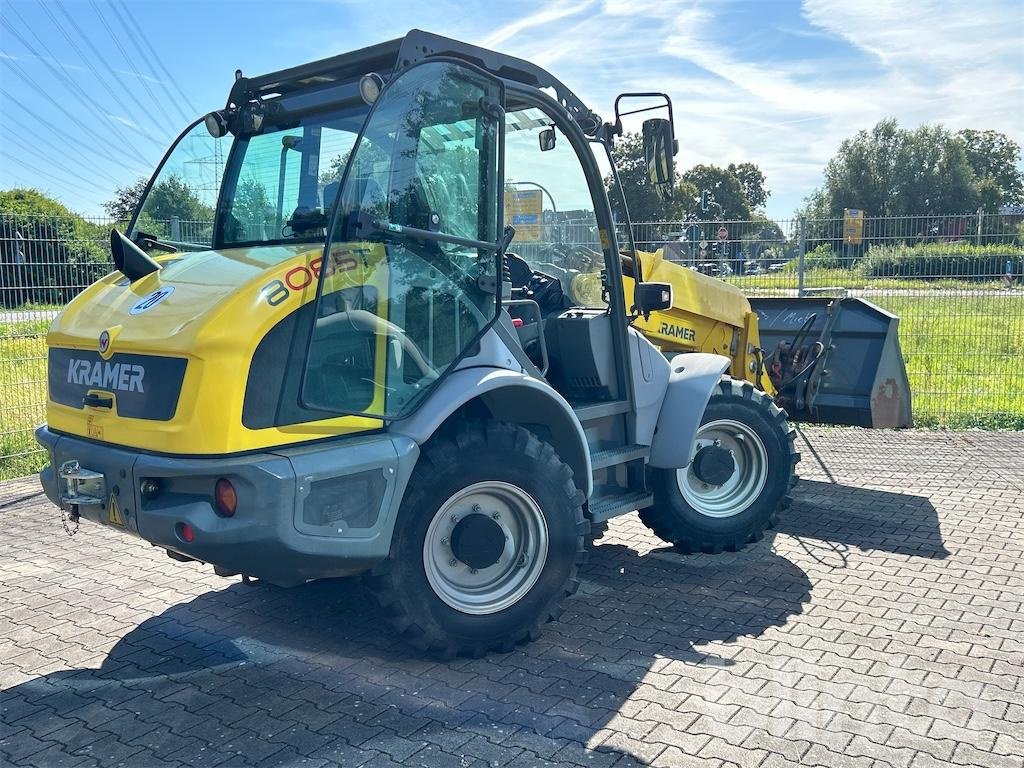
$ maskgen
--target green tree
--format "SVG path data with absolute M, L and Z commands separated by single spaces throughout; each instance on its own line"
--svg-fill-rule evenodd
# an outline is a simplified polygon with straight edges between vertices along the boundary
M 706 190 L 711 192 L 716 203 L 721 206 L 721 220 L 745 220 L 751 218 L 751 203 L 747 198 L 743 184 L 733 171 L 734 166 L 723 168 L 712 165 L 699 164 L 685 172 L 681 179 L 696 189 L 698 194 Z M 756 172 L 762 181 L 757 185 L 763 194 L 763 174 L 752 164 L 744 163 Z M 713 218 L 719 218 L 717 209 L 713 207 L 706 215 Z
M 864 209 L 868 216 L 903 216 L 921 214 L 967 213 L 976 210 L 980 197 L 978 184 L 963 141 L 941 125 L 923 125 L 915 129 L 901 129 L 893 118 L 879 122 L 871 131 L 862 131 L 842 142 L 838 151 L 825 167 L 823 186 L 809 197 L 805 212 L 815 216 L 841 216 L 844 208 Z
M 203 203 L 194 190 L 177 175 L 171 174 L 154 186 L 145 200 L 144 209 L 145 214 L 154 220 L 161 221 L 177 218 L 183 221 L 212 221 L 213 211 L 211 207 Z
M 251 240 L 261 240 L 267 238 L 276 226 L 277 209 L 264 184 L 253 178 L 240 181 L 231 204 L 231 220 L 229 226 L 239 227 L 240 231 L 231 231 L 228 239 L 232 241 Z
M 694 210 L 697 192 L 693 185 L 682 179 L 677 180 L 670 199 L 662 199 L 648 179 L 646 163 L 643 149 L 642 136 L 638 133 L 628 133 L 615 144 L 612 153 L 622 186 L 618 185 L 611 174 L 605 180 L 612 209 L 618 221 L 625 221 L 624 199 L 632 221 L 680 221 Z
M 765 187 L 766 177 L 757 165 L 748 162 L 737 164 L 729 164 L 727 171 L 738 179 L 745 196 L 748 206 L 752 209 L 757 209 L 764 205 L 770 195 L 770 191 Z
M 116 188 L 114 197 L 102 204 L 107 214 L 118 221 L 127 222 L 132 216 L 145 190 L 149 180 L 145 177 L 139 177 L 133 184 Z
M 34 189 L 16 188 L 0 192 L 0 305 L 15 306 L 28 301 L 44 303 L 63 303 L 108 271 L 109 253 L 106 245 L 109 241 L 108 230 L 91 223 L 56 200 Z
M 1021 157 L 1021 149 L 1019 144 L 1004 134 L 993 130 L 963 129 L 956 136 L 963 142 L 969 163 L 978 181 L 981 205 L 987 210 L 993 210 L 1000 205 L 1018 205 L 1024 203 L 1024 173 L 1018 167 Z

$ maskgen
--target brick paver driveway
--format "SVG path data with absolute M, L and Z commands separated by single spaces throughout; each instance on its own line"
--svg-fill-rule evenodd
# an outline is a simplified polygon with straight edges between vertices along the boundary
M 646 531 L 634 515 L 617 521 L 593 553 L 580 592 L 536 644 L 507 655 L 445 663 L 424 660 L 393 640 L 354 579 L 286 590 L 219 579 L 206 566 L 175 564 L 159 550 L 91 525 L 69 540 L 31 481 L 5 484 L 0 502 L 4 536 L 0 541 L 0 760 L 20 765 L 516 765 L 820 765 L 824 766 L 969 764 L 1021 768 L 1024 752 L 1024 469 L 1024 434 L 877 433 L 807 428 L 800 437 L 802 482 L 775 536 L 741 553 L 717 557 L 677 555 Z

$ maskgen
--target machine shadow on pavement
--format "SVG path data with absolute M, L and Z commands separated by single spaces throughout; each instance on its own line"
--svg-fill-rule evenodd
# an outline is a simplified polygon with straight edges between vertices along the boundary
M 593 744 L 595 737 L 651 674 L 670 672 L 666 667 L 684 664 L 709 674 L 730 661 L 728 643 L 741 635 L 758 635 L 800 613 L 810 598 L 810 583 L 803 571 L 763 542 L 740 553 L 721 556 L 682 556 L 665 549 L 643 553 L 618 543 L 598 544 L 582 573 L 582 585 L 560 621 L 548 625 L 538 641 L 506 655 L 442 662 L 426 659 L 396 640 L 357 579 L 310 583 L 293 589 L 235 584 L 174 606 L 132 630 L 114 646 L 99 668 L 61 671 L 23 683 L 4 692 L 5 705 L 19 710 L 39 706 L 37 714 L 18 723 L 42 734 L 54 714 L 75 719 L 59 735 L 69 754 L 93 756 L 106 765 L 128 750 L 144 747 L 135 760 L 201 762 L 226 754 L 252 765 L 265 756 L 269 765 L 288 765 L 304 755 L 355 765 L 368 749 L 403 764 L 449 764 L 466 754 L 469 766 L 504 759 L 518 747 L 555 762 L 595 762 L 588 744 L 607 754 L 597 763 L 612 762 L 619 752 L 637 757 L 633 750 Z M 640 522 L 631 516 L 617 525 L 642 537 Z

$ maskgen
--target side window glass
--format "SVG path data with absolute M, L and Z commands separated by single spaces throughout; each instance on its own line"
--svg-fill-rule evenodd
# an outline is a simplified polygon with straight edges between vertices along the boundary
M 495 248 L 501 186 L 497 173 L 500 141 L 500 109 L 502 90 L 498 81 L 452 62 L 427 62 L 409 70 L 390 83 L 382 93 L 349 160 L 331 242 L 323 262 L 318 310 L 307 356 L 302 397 L 306 407 L 394 419 L 410 412 L 457 360 L 475 344 L 481 332 L 496 317 L 498 276 Z
M 140 231 L 154 236 L 159 240 L 186 248 L 209 248 L 212 243 L 214 213 L 220 188 L 225 157 L 229 147 L 228 141 L 211 137 L 202 121 L 198 121 L 175 145 L 160 168 L 148 192 L 142 202 L 139 214 L 129 234 L 132 238 Z
M 601 307 L 606 305 L 601 294 L 601 272 L 606 264 L 592 197 L 580 159 L 567 138 L 540 109 L 532 107 L 506 113 L 505 191 L 504 195 L 505 221 L 517 230 L 510 250 L 524 258 L 532 269 L 557 278 L 569 303 L 575 306 Z M 554 147 L 542 150 L 541 133 L 554 130 Z

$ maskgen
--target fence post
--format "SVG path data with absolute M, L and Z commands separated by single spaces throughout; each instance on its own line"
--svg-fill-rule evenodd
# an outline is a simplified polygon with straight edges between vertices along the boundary
M 170 222 L 170 240 L 176 242 L 181 242 L 180 221 L 179 217 L 171 217 Z
M 981 245 L 982 232 L 982 222 L 983 210 L 980 206 L 977 212 L 977 216 L 976 245 L 979 246 Z
M 799 220 L 799 244 L 798 267 L 798 297 L 803 299 L 804 293 L 804 278 L 805 264 L 806 242 L 806 217 L 801 216 Z

